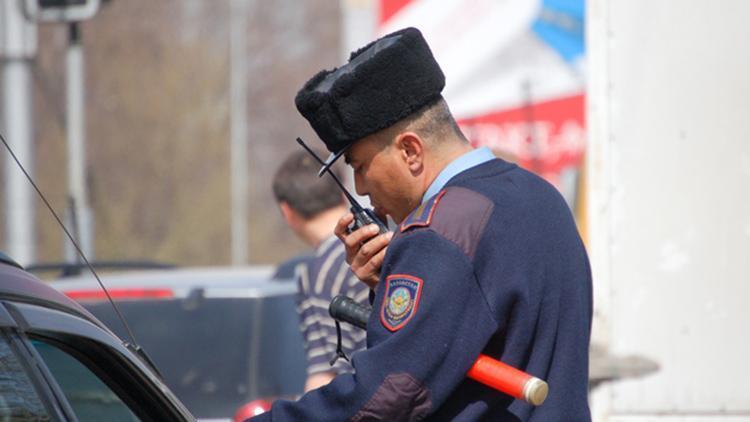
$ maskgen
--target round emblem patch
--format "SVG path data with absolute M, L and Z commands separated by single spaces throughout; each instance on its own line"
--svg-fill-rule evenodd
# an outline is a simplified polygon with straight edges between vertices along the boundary
M 407 312 L 412 302 L 412 299 L 410 290 L 404 287 L 397 287 L 394 291 L 390 298 L 388 306 L 388 310 L 390 314 L 394 317 L 399 317 Z
M 409 275 L 398 274 L 386 277 L 385 296 L 381 308 L 381 321 L 385 327 L 391 331 L 395 331 L 403 327 L 414 314 L 417 309 L 420 297 L 423 280 Z

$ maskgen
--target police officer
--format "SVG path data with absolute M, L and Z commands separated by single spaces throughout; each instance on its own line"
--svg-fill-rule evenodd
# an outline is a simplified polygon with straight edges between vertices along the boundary
M 321 178 L 315 177 L 319 166 L 313 157 L 305 151 L 300 150 L 287 157 L 275 173 L 272 186 L 274 195 L 284 220 L 300 239 L 316 249 L 313 256 L 298 260 L 295 271 L 298 288 L 296 299 L 300 323 L 307 359 L 307 377 L 305 391 L 317 388 L 328 383 L 337 374 L 352 372 L 352 366 L 344 359 L 337 359 L 332 367 L 329 362 L 336 356 L 338 337 L 335 323 L 328 311 L 328 305 L 335 296 L 341 294 L 351 297 L 358 302 L 367 303 L 369 289 L 352 274 L 345 260 L 345 250 L 334 234 L 334 228 L 341 215 L 347 212 L 345 197 L 330 177 Z M 353 326 L 345 324 L 340 326 L 342 351 L 349 356 L 354 352 L 365 348 L 365 332 Z
M 348 63 L 335 70 L 319 72 L 296 96 L 297 107 L 332 153 L 328 165 L 343 155 L 354 170 L 357 193 L 369 196 L 378 214 L 389 214 L 400 226 L 391 239 L 370 227 L 347 233 L 345 227 L 351 216 L 341 219 L 336 232 L 346 245 L 347 258 L 356 274 L 374 288 L 373 311 L 367 325 L 367 349 L 353 357 L 354 375 L 337 376 L 328 386 L 310 392 L 296 402 L 278 401 L 261 420 L 396 420 L 590 421 L 587 399 L 588 350 L 592 306 L 590 272 L 586 253 L 567 205 L 555 189 L 539 177 L 495 157 L 486 149 L 472 149 L 458 128 L 441 94 L 446 80 L 418 29 L 409 28 L 387 35 L 352 54 Z M 550 392 L 545 403 L 537 408 L 466 378 L 466 372 L 481 352 L 548 381 Z

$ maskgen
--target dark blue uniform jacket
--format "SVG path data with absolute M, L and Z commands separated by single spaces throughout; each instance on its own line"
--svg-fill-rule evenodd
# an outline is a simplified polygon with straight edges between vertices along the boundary
M 587 400 L 589 335 L 592 312 L 591 278 L 587 256 L 568 207 L 555 188 L 533 174 L 501 160 L 493 160 L 466 170 L 451 179 L 443 190 L 411 213 L 388 247 L 367 328 L 367 350 L 353 356 L 354 374 L 337 376 L 331 384 L 307 394 L 296 402 L 278 401 L 259 420 L 289 421 L 456 420 L 575 422 L 591 420 Z M 548 399 L 537 408 L 468 379 L 464 375 L 481 352 L 547 381 L 550 389 Z

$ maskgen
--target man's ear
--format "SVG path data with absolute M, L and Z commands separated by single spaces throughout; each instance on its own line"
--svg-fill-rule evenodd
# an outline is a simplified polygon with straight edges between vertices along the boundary
M 295 229 L 299 223 L 299 214 L 295 211 L 292 208 L 286 201 L 279 202 L 279 207 L 283 217 L 287 224 L 290 228 Z
M 425 144 L 423 139 L 418 135 L 416 133 L 407 131 L 399 134 L 395 141 L 396 146 L 398 147 L 402 158 L 409 168 L 412 174 L 419 174 L 423 169 L 423 164 L 425 149 Z

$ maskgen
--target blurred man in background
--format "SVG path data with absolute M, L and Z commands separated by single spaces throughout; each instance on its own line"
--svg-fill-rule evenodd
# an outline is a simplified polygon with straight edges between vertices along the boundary
M 298 284 L 297 307 L 308 361 L 306 391 L 325 385 L 338 374 L 353 371 L 351 364 L 339 358 L 334 365 L 330 365 L 331 358 L 336 355 L 337 337 L 335 323 L 328 313 L 328 306 L 332 298 L 339 294 L 344 294 L 363 304 L 367 299 L 370 290 L 352 274 L 345 260 L 344 245 L 334 236 L 333 231 L 339 218 L 348 211 L 344 196 L 335 183 L 330 177 L 317 178 L 318 163 L 304 150 L 290 155 L 280 166 L 273 179 L 273 191 L 284 220 L 300 239 L 316 249 L 311 256 L 300 260 L 295 269 L 295 274 Z M 365 331 L 344 323 L 341 327 L 343 348 L 346 355 L 365 348 Z

